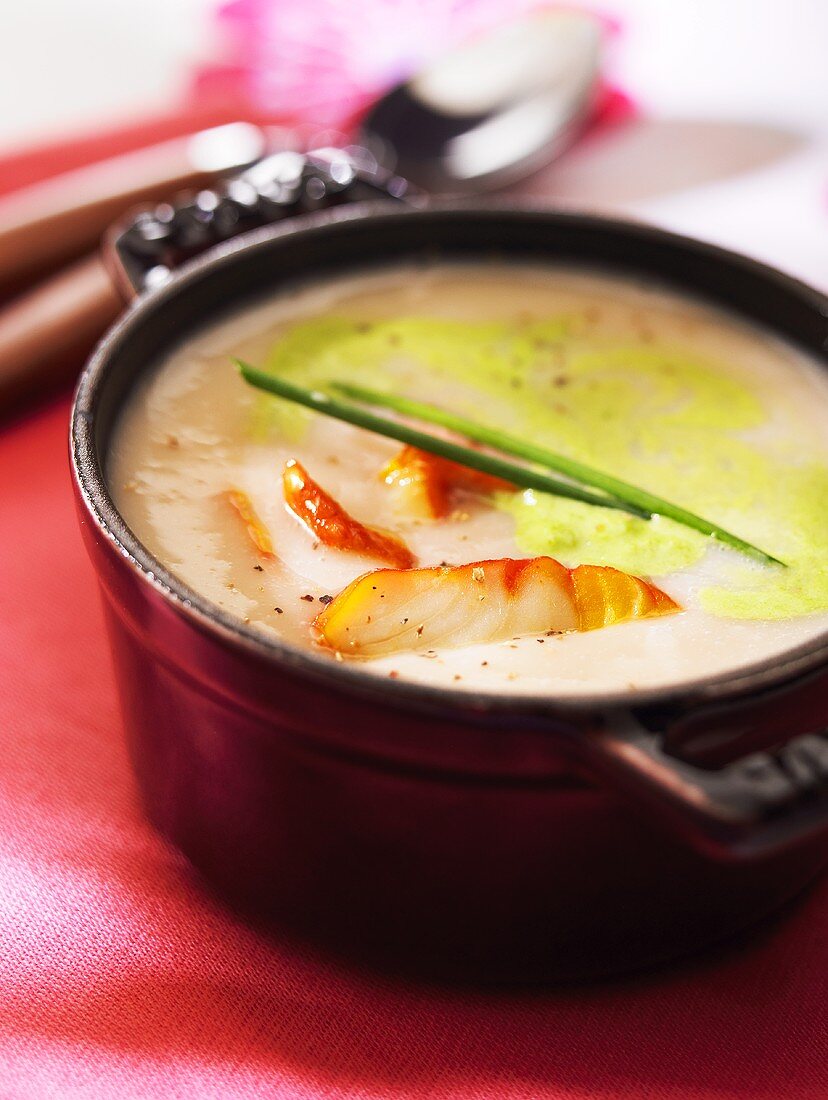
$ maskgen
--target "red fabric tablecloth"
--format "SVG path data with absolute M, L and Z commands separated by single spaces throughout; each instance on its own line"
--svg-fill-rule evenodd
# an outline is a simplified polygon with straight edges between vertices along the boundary
M 715 954 L 640 979 L 569 992 L 474 992 L 432 988 L 358 972 L 292 948 L 242 923 L 206 892 L 184 863 L 143 821 L 126 760 L 95 585 L 77 533 L 66 458 L 68 399 L 63 399 L 0 431 L 0 1096 L 17 1100 L 64 1098 L 432 1098 L 464 1100 L 527 1098 L 736 1098 L 772 1100 L 828 1097 L 828 885 L 825 881 L 765 929 Z M 0 177 L 7 187 L 147 138 L 147 129 L 7 161 Z M 167 121 L 154 132 L 174 133 L 182 124 Z

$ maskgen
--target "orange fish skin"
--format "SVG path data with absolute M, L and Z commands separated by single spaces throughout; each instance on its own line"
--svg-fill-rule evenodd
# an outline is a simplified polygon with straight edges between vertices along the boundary
M 587 631 L 634 619 L 652 617 L 681 611 L 681 607 L 664 592 L 646 580 L 607 566 L 582 565 L 570 570 L 579 614 L 579 631 Z
M 291 459 L 286 463 L 283 474 L 284 497 L 287 506 L 316 538 L 327 546 L 347 552 L 358 553 L 385 562 L 398 569 L 409 569 L 416 563 L 413 554 L 403 541 L 393 534 L 363 524 L 350 515 L 336 500 L 316 483 L 298 461 Z
M 493 559 L 463 565 L 403 570 L 379 569 L 353 580 L 317 617 L 313 625 L 315 636 L 322 645 L 342 653 L 368 657 L 441 646 L 451 647 L 507 640 L 515 636 L 594 629 L 616 622 L 671 613 L 681 609 L 668 595 L 650 583 L 608 567 L 582 566 L 569 570 L 554 559 L 544 556 L 532 559 Z
M 433 519 L 444 518 L 451 511 L 451 492 L 458 489 L 484 494 L 515 489 L 508 482 L 487 473 L 475 470 L 407 444 L 382 470 L 380 476 L 386 484 L 399 490 L 406 511 L 420 518 Z
M 441 645 L 450 647 L 507 640 L 517 635 L 577 629 L 578 618 L 568 569 L 550 557 L 520 560 L 504 559 L 485 560 L 455 567 L 443 566 L 410 570 L 381 569 L 366 574 L 352 582 L 316 617 L 314 628 L 318 642 L 336 651 L 368 657 Z
M 240 490 L 234 488 L 229 490 L 225 494 L 225 498 L 235 510 L 245 525 L 247 533 L 261 556 L 271 559 L 275 558 L 273 546 L 269 532 L 257 515 L 248 495 Z
M 422 519 L 438 519 L 447 516 L 450 506 L 449 495 L 442 472 L 432 459 L 436 457 L 407 444 L 381 471 L 380 476 L 384 483 L 398 491 L 404 509 L 407 513 Z

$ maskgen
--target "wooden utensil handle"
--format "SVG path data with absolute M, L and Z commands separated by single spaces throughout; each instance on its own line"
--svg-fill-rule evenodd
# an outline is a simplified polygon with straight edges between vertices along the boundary
M 383 174 L 363 172 L 349 162 L 347 154 L 328 151 L 307 154 L 289 153 L 274 154 L 239 179 L 246 184 L 240 197 L 233 185 L 218 188 L 207 206 L 194 202 L 192 196 L 178 196 L 170 211 L 146 210 L 115 230 L 105 247 L 126 298 L 146 288 L 148 272 L 170 272 L 182 261 L 244 231 L 320 207 L 377 198 L 398 199 L 407 193 L 405 182 Z M 0 313 L 0 415 L 27 399 L 75 376 L 97 340 L 122 309 L 123 301 L 101 259 L 94 255 L 11 301 Z
M 95 248 L 106 227 L 132 205 L 149 200 L 160 203 L 182 189 L 205 187 L 226 171 L 240 168 L 262 155 L 267 137 L 261 129 L 246 123 L 235 123 L 157 144 L 46 180 L 0 201 L 0 295 L 21 290 L 39 276 L 54 270 L 60 265 Z
M 0 415 L 6 414 L 27 400 L 75 378 L 89 351 L 125 306 L 100 258 L 97 254 L 76 263 L 18 298 L 0 312 Z

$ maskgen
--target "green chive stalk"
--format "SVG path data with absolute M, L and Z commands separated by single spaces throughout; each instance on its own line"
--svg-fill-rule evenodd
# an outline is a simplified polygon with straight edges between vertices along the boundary
M 330 388 L 351 399 L 370 405 L 388 408 L 407 416 L 445 427 L 473 441 L 487 445 L 501 452 L 519 457 L 593 487 L 632 507 L 636 507 L 648 515 L 659 514 L 717 540 L 749 556 L 768 564 L 785 566 L 782 561 L 705 518 L 638 487 L 587 465 L 497 429 L 488 427 L 436 406 L 406 398 L 342 382 L 333 382 Z
M 304 388 L 256 368 L 240 360 L 234 360 L 244 381 L 256 388 L 319 413 L 412 446 L 462 465 L 502 479 L 518 487 L 556 495 L 596 506 L 624 511 L 639 518 L 650 519 L 650 512 L 636 505 L 607 496 L 595 494 L 576 485 L 561 481 L 546 474 L 429 434 L 406 424 L 370 413 L 359 405 L 341 401 L 325 393 Z

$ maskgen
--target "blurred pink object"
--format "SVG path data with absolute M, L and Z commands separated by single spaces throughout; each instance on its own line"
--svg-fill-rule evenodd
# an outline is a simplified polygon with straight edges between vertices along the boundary
M 260 112 L 320 126 L 344 129 L 380 94 L 409 75 L 439 53 L 481 31 L 487 30 L 508 18 L 548 6 L 543 0 L 321 0 L 233 0 L 220 8 L 218 15 L 230 66 L 243 83 L 252 106 Z

